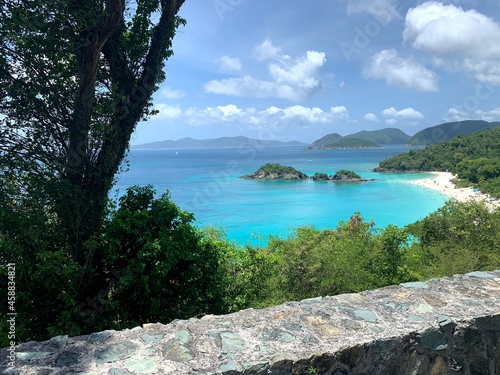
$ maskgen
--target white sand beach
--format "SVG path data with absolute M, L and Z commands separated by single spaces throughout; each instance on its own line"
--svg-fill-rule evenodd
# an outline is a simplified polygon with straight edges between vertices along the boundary
M 478 191 L 474 191 L 473 188 L 458 188 L 450 181 L 456 177 L 451 172 L 433 172 L 433 177 L 424 179 L 409 180 L 409 183 L 438 191 L 449 196 L 450 198 L 460 202 L 465 202 L 473 200 L 476 201 L 484 201 L 490 209 L 492 209 L 500 207 L 500 200 L 491 200 L 489 194 L 484 194 Z

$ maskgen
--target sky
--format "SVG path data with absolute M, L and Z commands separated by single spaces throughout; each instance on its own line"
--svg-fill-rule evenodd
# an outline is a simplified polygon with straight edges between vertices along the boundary
M 389 127 L 398 128 L 411 135 L 424 128 L 446 122 L 474 119 L 500 122 L 500 0 L 458 0 L 450 1 L 383 0 L 187 0 L 179 13 L 188 23 L 179 29 L 173 41 L 174 55 L 166 63 L 167 78 L 154 95 L 154 104 L 159 113 L 148 121 L 139 124 L 131 140 L 135 144 L 187 137 L 202 139 L 242 135 L 263 140 L 298 141 L 309 143 L 329 133 L 350 134 L 363 130 L 375 130 Z

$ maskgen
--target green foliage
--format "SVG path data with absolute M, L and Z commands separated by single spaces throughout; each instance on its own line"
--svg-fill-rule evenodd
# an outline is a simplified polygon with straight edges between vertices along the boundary
M 399 252 L 402 246 L 398 241 L 401 236 L 387 233 L 385 242 L 379 239 L 380 235 L 376 233 L 373 223 L 363 221 L 359 214 L 355 214 L 346 222 L 341 222 L 337 228 L 333 230 L 319 231 L 310 227 L 299 227 L 290 238 L 285 239 L 271 237 L 266 251 L 271 253 L 276 259 L 276 265 L 269 282 L 269 290 L 265 294 L 267 298 L 257 306 L 264 306 L 284 302 L 288 300 L 298 300 L 323 295 L 332 295 L 342 293 L 357 292 L 382 286 L 392 282 L 401 282 L 409 279 L 398 269 L 402 268 L 402 258 L 393 254 L 390 247 L 382 248 L 379 243 L 386 242 L 390 245 L 396 244 Z M 391 237 L 395 237 L 395 241 L 389 242 Z M 395 272 L 389 267 L 395 267 Z
M 345 222 L 340 222 L 336 229 L 319 231 L 311 227 L 300 227 L 288 238 L 270 237 L 267 248 L 261 250 L 264 256 L 274 260 L 267 265 L 271 271 L 266 273 L 268 280 L 261 284 L 264 289 L 251 305 L 255 307 L 262 307 L 294 300 L 334 294 L 356 292 L 409 281 L 422 280 L 478 270 L 498 269 L 500 265 L 500 211 L 489 212 L 484 205 L 476 203 L 459 203 L 450 201 L 441 209 L 418 222 L 403 228 L 390 225 L 381 230 L 375 228 L 374 223 L 365 222 L 358 213 Z
M 371 148 L 380 147 L 379 145 L 372 141 L 360 138 L 347 138 L 347 137 L 333 143 L 328 144 L 323 147 L 325 149 L 333 149 L 354 148 Z
M 321 231 L 310 227 L 299 227 L 289 238 L 271 237 L 266 248 L 242 247 L 227 240 L 222 230 L 215 228 L 199 229 L 193 225 L 193 216 L 174 204 L 167 193 L 155 199 L 155 192 L 150 186 L 129 188 L 116 207 L 111 206 L 100 235 L 86 245 L 92 255 L 86 268 L 74 261 L 58 228 L 58 223 L 49 206 L 39 208 L 26 194 L 22 200 L 13 200 L 10 194 L 20 197 L 16 184 L 12 183 L 1 190 L 0 230 L 0 282 L 7 286 L 7 263 L 15 263 L 17 288 L 16 312 L 24 318 L 17 323 L 17 341 L 39 340 L 60 334 L 78 335 L 105 329 L 121 329 L 149 322 L 164 322 L 212 313 L 223 314 L 250 307 L 258 308 L 285 302 L 324 295 L 357 292 L 393 284 L 467 272 L 500 268 L 500 209 L 490 213 L 483 204 L 449 202 L 443 207 L 420 221 L 403 228 L 390 225 L 380 230 L 356 213 L 347 222 L 340 222 L 336 228 Z M 6 321 L 1 321 L 0 328 L 7 329 Z M 8 343 L 4 336 L 0 344 L 5 347 Z M 0 311 L 5 315 L 7 311 L 4 303 Z
M 46 339 L 57 334 L 84 334 L 99 330 L 131 327 L 148 322 L 168 322 L 177 318 L 183 319 L 208 313 L 224 313 L 247 307 L 259 292 L 259 280 L 265 280 L 265 262 L 260 253 L 252 249 L 248 253 L 231 245 L 222 237 L 201 230 L 193 225 L 193 216 L 175 205 L 167 193 L 156 199 L 154 189 L 147 187 L 130 187 L 119 202 L 118 208 L 111 207 L 100 235 L 86 245 L 91 256 L 84 267 L 74 261 L 64 239 L 58 230 L 58 223 L 50 218 L 51 211 L 30 205 L 31 200 L 11 202 L 4 193 L 0 221 L 0 282 L 7 286 L 6 263 L 15 263 L 17 287 L 16 311 L 21 317 L 16 328 L 19 341 Z M 6 313 L 4 303 L 0 311 Z
M 32 197 L 41 194 L 33 185 L 29 195 L 15 179 L 3 179 L 0 188 L 0 280 L 1 285 L 7 286 L 8 276 L 6 264 L 13 264 L 15 268 L 16 299 L 14 308 L 19 317 L 16 323 L 16 342 L 49 337 L 62 332 L 75 333 L 66 325 L 68 316 L 78 300 L 78 290 L 85 270 L 71 258 L 68 246 L 59 230 L 57 216 L 39 199 Z M 8 306 L 4 302 L 0 306 L 0 314 L 6 316 Z M 0 330 L 5 333 L 6 323 L 3 319 L 0 323 Z M 2 334 L 0 344 L 5 347 L 7 336 Z M 6 299 L 6 294 L 1 296 Z
M 408 226 L 409 233 L 417 239 L 411 250 L 411 267 L 422 279 L 439 276 L 470 272 L 476 270 L 496 269 L 500 267 L 500 209 L 490 213 L 484 204 L 472 202 L 466 203 L 458 203 L 454 201 L 448 201 L 445 206 L 420 221 Z
M 223 255 L 222 264 L 224 271 L 223 293 L 224 305 L 227 312 L 234 312 L 252 306 L 257 306 L 266 296 L 268 281 L 275 269 L 276 259 L 272 253 L 256 248 L 250 246 L 242 247 L 230 242 L 225 238 L 225 234 L 220 228 L 209 227 L 204 229 L 207 240 L 213 243 Z
M 497 177 L 481 181 L 478 183 L 478 187 L 482 192 L 486 192 L 490 194 L 494 197 L 500 197 L 500 177 Z
M 352 171 L 346 170 L 339 170 L 333 175 L 333 179 L 339 179 L 344 176 L 348 178 L 349 179 L 362 179 L 362 177 L 356 173 Z
M 171 201 L 169 192 L 154 200 L 155 193 L 151 186 L 129 188 L 124 196 L 120 198 L 119 208 L 112 213 L 104 228 L 98 256 L 102 263 L 102 278 L 98 284 L 106 286 L 106 295 L 102 295 L 103 308 L 95 312 L 95 319 L 101 328 L 110 327 L 128 327 L 146 322 L 167 322 L 177 318 L 186 318 L 209 313 L 220 313 L 225 312 L 222 294 L 223 274 L 220 260 L 224 258 L 221 248 L 217 246 L 192 224 L 193 218 L 192 214 L 183 211 Z
M 315 141 L 309 146 L 309 148 L 314 149 L 319 149 L 327 145 L 338 141 L 342 139 L 343 138 L 340 134 L 336 133 L 332 133 L 327 135 L 326 135 Z
M 500 157 L 500 127 L 477 132 L 469 135 L 457 137 L 449 141 L 440 143 L 418 150 L 412 150 L 407 153 L 395 156 L 380 162 L 380 167 L 390 170 L 397 171 L 443 171 L 448 170 L 453 171 L 454 166 L 467 159 L 474 160 L 472 159 L 486 158 L 492 160 Z
M 449 171 L 474 184 L 478 184 L 481 190 L 497 196 L 500 189 L 499 179 L 500 173 L 500 127 L 490 128 L 471 134 L 454 138 L 449 141 L 432 145 L 420 150 L 411 150 L 407 153 L 395 156 L 380 162 L 380 167 L 375 170 L 384 170 L 404 172 L 411 171 Z
M 161 258 L 165 246 L 172 246 L 172 256 L 180 262 L 169 264 L 191 282 L 195 282 L 197 271 L 205 278 L 214 260 L 208 256 L 204 267 L 193 261 L 194 255 L 178 255 L 189 245 L 195 252 L 199 235 L 189 229 L 192 217 L 168 207 L 165 202 L 151 203 L 153 213 L 137 213 L 138 209 L 130 208 L 111 212 L 112 222 L 106 222 L 109 192 L 129 146 L 129 141 L 137 123 L 155 113 L 151 97 L 166 76 L 164 68 L 166 59 L 172 56 L 172 40 L 178 27 L 185 22 L 176 15 L 185 0 L 171 1 L 146 0 L 131 4 L 124 1 L 89 1 L 76 5 L 67 1 L 24 1 L 4 0 L 0 6 L 0 167 L 0 279 L 5 282 L 5 264 L 15 263 L 19 288 L 17 310 L 23 318 L 17 327 L 19 340 L 44 339 L 56 333 L 74 334 L 88 331 L 107 318 L 106 312 L 127 304 L 117 296 L 132 280 L 132 273 L 145 269 L 146 254 Z M 143 237 L 136 231 L 127 246 L 113 240 L 112 234 L 121 224 L 144 229 Z M 199 307 L 175 306 L 173 314 L 204 310 L 212 294 L 204 293 L 198 299 Z M 140 206 L 152 196 L 136 192 L 121 203 Z M 171 234 L 187 238 L 165 239 L 167 231 L 156 216 L 169 215 L 175 218 L 165 224 L 173 227 Z M 159 287 L 145 276 L 136 287 L 143 292 Z M 123 264 L 124 277 L 111 276 L 115 261 Z M 128 251 L 120 256 L 112 254 L 122 245 Z M 145 317 L 155 309 L 143 303 Z M 133 310 L 125 317 L 131 322 L 138 314 Z M 122 280 L 121 289 L 116 291 L 119 282 L 111 282 L 112 277 Z M 207 245 L 201 253 L 212 253 Z
M 458 163 L 453 169 L 459 178 L 468 180 L 473 183 L 476 183 L 498 177 L 500 176 L 500 157 L 493 159 L 483 157 L 475 159 L 465 159 Z
M 26 192 L 35 183 L 43 193 L 39 198 L 49 205 L 59 220 L 59 229 L 67 238 L 72 257 L 83 266 L 91 255 L 86 252 L 85 243 L 98 234 L 106 211 L 108 194 L 128 148 L 130 137 L 137 123 L 155 113 L 152 103 L 152 96 L 166 76 L 164 69 L 166 59 L 172 55 L 172 40 L 178 27 L 185 22 L 176 15 L 184 0 L 172 1 L 144 0 L 133 6 L 124 1 L 88 1 L 77 6 L 67 1 L 21 1 L 5 0 L 0 6 L 0 179 L 8 179 L 10 175 L 23 176 L 19 180 Z M 31 181 L 23 181 L 28 176 Z
M 347 136 L 344 138 L 358 138 L 367 140 L 373 142 L 377 144 L 404 144 L 409 141 L 410 137 L 401 130 L 396 128 L 387 128 L 379 130 L 369 131 L 364 130 Z
M 303 173 L 299 171 L 292 167 L 288 166 L 284 166 L 278 163 L 266 163 L 257 170 L 257 173 L 261 172 L 266 173 L 288 174 L 301 174 Z
M 320 173 L 316 172 L 313 176 L 313 180 L 328 180 L 329 178 L 328 174 L 324 173 Z
M 377 251 L 376 264 L 384 284 L 394 284 L 398 283 L 402 280 L 409 279 L 410 275 L 406 266 L 404 263 L 404 259 L 409 247 L 408 242 L 408 237 L 409 235 L 406 229 L 402 229 L 392 225 L 388 225 L 377 238 L 378 242 Z
M 458 136 L 465 135 L 489 128 L 500 126 L 500 122 L 488 122 L 480 120 L 468 120 L 464 121 L 446 123 L 424 129 L 416 133 L 407 143 L 411 145 L 424 145 L 424 146 L 446 141 Z

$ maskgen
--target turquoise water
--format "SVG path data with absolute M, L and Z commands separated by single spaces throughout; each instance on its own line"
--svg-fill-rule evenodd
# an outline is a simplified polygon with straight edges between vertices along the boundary
M 367 220 L 374 220 L 377 226 L 382 227 L 391 224 L 402 226 L 420 219 L 444 204 L 446 196 L 406 183 L 408 179 L 425 178 L 430 174 L 396 174 L 371 172 L 380 160 L 409 150 L 404 146 L 393 146 L 373 149 L 313 151 L 306 151 L 301 147 L 261 148 L 247 145 L 239 148 L 216 149 L 160 150 L 132 150 L 128 157 L 130 168 L 119 177 L 116 187 L 122 193 L 127 186 L 152 184 L 160 194 L 169 189 L 173 199 L 181 208 L 194 214 L 199 226 L 214 225 L 223 227 L 229 239 L 240 243 L 263 244 L 268 235 L 287 235 L 291 229 L 305 225 L 312 225 L 319 229 L 334 228 L 340 220 L 347 220 L 355 212 L 359 212 Z M 244 180 L 237 177 L 253 172 L 267 162 L 289 165 L 309 175 L 319 172 L 332 174 L 341 169 L 353 170 L 365 178 L 377 180 L 369 182 L 352 184 L 333 183 L 326 181 L 266 181 Z

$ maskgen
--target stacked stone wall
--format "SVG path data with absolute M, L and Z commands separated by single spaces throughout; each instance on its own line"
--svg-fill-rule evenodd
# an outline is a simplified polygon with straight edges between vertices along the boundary
M 71 338 L 60 336 L 44 342 L 30 342 L 0 351 L 0 371 L 5 374 L 103 374 L 116 375 L 139 374 L 176 374 L 212 375 L 216 374 L 331 375 L 417 375 L 421 374 L 442 375 L 500 375 L 500 271 L 478 272 L 422 282 L 409 283 L 360 293 L 310 299 L 259 310 L 250 309 L 224 316 L 208 316 L 164 324 L 149 324 L 129 330 L 100 332 L 85 336 Z

